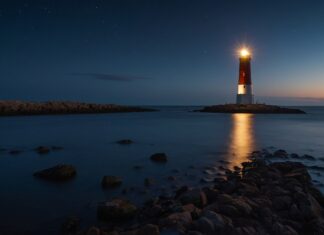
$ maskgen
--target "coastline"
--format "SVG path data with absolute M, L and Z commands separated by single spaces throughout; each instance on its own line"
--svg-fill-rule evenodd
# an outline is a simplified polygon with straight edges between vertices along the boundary
M 53 115 L 74 114 L 111 113 L 141 112 L 145 112 L 158 111 L 154 109 L 132 106 L 126 106 L 111 104 L 99 104 L 79 102 L 61 101 L 35 102 L 13 101 L 0 101 L 0 116 L 16 116 L 39 115 Z
M 220 105 L 206 106 L 202 109 L 198 110 L 195 110 L 195 112 L 199 112 L 220 113 L 246 113 L 265 114 L 305 114 L 307 113 L 302 110 L 293 108 L 289 108 L 272 105 L 260 104 L 249 104 L 245 105 L 241 104 L 227 104 L 223 105 Z
M 212 181 L 201 179 L 201 187 L 190 187 L 182 184 L 169 195 L 161 195 L 150 199 L 142 206 L 138 206 L 127 200 L 126 195 L 97 203 L 97 217 L 101 224 L 85 229 L 78 230 L 79 221 L 76 217 L 70 218 L 62 225 L 63 234 L 90 234 L 133 235 L 152 234 L 150 235 L 169 234 L 165 231 L 172 231 L 176 234 L 205 235 L 220 234 L 322 234 L 324 230 L 324 196 L 313 184 L 306 166 L 300 162 L 290 161 L 296 159 L 311 158 L 311 156 L 300 156 L 296 154 L 289 154 L 284 150 L 278 150 L 272 153 L 266 150 L 252 152 L 248 162 L 241 162 L 241 166 L 235 166 L 233 170 L 224 168 L 225 175 L 212 176 Z M 210 170 L 206 170 L 206 174 L 211 174 Z M 273 159 L 280 160 L 272 163 Z

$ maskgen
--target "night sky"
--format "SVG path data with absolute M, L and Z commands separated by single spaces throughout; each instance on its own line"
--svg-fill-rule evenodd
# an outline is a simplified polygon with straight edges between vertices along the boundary
M 187 105 L 214 104 L 235 101 L 238 73 L 238 59 L 236 53 L 240 45 L 247 45 L 253 50 L 252 77 L 256 101 L 279 104 L 308 105 L 324 105 L 324 1 L 282 1 L 192 0 L 153 0 L 149 1 L 135 0 L 83 0 L 0 0 L 0 7 L 0 99 L 41 101 L 52 100 L 67 100 L 138 105 Z

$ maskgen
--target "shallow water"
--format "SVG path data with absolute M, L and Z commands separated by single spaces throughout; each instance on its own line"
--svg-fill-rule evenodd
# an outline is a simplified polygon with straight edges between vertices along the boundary
M 157 107 L 161 112 L 110 114 L 98 114 L 16 117 L 0 117 L 0 147 L 7 149 L 20 149 L 23 153 L 16 155 L 10 155 L 7 150 L 0 153 L 0 228 L 1 234 L 57 234 L 61 223 L 68 216 L 75 215 L 81 217 L 81 223 L 85 226 L 96 222 L 96 202 L 120 195 L 123 188 L 134 187 L 134 191 L 125 195 L 132 200 L 139 203 L 152 195 L 170 192 L 173 187 L 183 184 L 199 185 L 205 167 L 220 165 L 219 160 L 229 161 L 228 167 L 232 167 L 245 160 L 248 154 L 254 150 L 265 148 L 272 150 L 282 148 L 291 153 L 308 154 L 318 158 L 324 158 L 324 107 L 299 107 L 308 113 L 307 115 L 231 114 L 217 114 L 188 112 L 199 107 Z M 78 174 L 74 179 L 65 183 L 56 183 L 39 180 L 31 175 L 36 171 L 60 163 L 75 164 Z M 123 186 L 114 190 L 102 190 L 100 184 L 103 175 L 115 175 L 123 177 Z M 40 145 L 49 146 L 64 146 L 62 150 L 43 155 L 38 154 L 32 149 Z M 154 164 L 149 159 L 150 155 L 157 152 L 165 152 L 169 157 L 168 164 Z M 157 183 L 150 190 L 146 190 L 143 182 L 145 177 L 153 177 Z M 115 141 L 126 138 L 134 140 L 134 144 L 127 146 L 116 144 Z M 324 161 L 304 161 L 308 165 L 324 166 Z M 180 183 L 169 182 L 166 177 L 175 174 L 179 179 Z M 313 178 L 323 183 L 323 178 L 315 171 L 311 171 Z M 139 171 L 132 168 L 136 165 L 144 166 Z

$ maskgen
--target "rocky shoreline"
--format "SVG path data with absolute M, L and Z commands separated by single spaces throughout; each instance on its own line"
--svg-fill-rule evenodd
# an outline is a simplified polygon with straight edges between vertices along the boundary
M 272 105 L 260 104 L 241 105 L 235 104 L 227 104 L 223 105 L 216 105 L 204 107 L 203 109 L 194 111 L 199 112 L 220 113 L 253 113 L 272 114 L 305 114 L 305 112 L 299 109 L 282 107 Z
M 243 162 L 240 167 L 236 166 L 233 170 L 225 169 L 225 175 L 215 176 L 210 184 L 200 187 L 191 187 L 184 185 L 176 189 L 172 195 L 162 195 L 150 199 L 144 205 L 139 207 L 129 201 L 124 197 L 115 198 L 111 200 L 100 202 L 97 207 L 97 216 L 101 224 L 80 231 L 78 218 L 69 218 L 62 226 L 62 234 L 109 235 L 142 235 L 177 234 L 200 235 L 225 234 L 227 235 L 260 234 L 324 234 L 324 198 L 322 194 L 313 184 L 306 166 L 298 162 L 288 161 L 292 159 L 303 158 L 313 161 L 308 155 L 302 156 L 295 154 L 289 154 L 283 150 L 278 150 L 273 153 L 266 151 L 257 151 L 252 153 L 248 162 Z M 165 161 L 166 155 L 159 153 L 151 156 L 151 160 L 159 162 L 156 156 L 161 156 Z M 102 180 L 106 184 L 116 180 L 112 176 Z M 281 159 L 281 162 L 271 162 L 272 159 Z
M 112 113 L 135 112 L 144 112 L 155 111 L 157 110 L 147 108 L 128 106 L 123 106 L 111 104 L 95 104 L 78 102 L 74 102 L 62 101 L 63 102 L 56 101 L 42 102 L 44 103 L 17 101 L 0 101 L 0 116 L 6 116 L 29 115 L 37 115 L 60 114 L 74 114 L 97 113 Z

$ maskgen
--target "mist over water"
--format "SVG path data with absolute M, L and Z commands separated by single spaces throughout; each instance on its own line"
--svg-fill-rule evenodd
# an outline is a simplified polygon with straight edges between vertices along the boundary
M 200 185 L 203 169 L 220 165 L 219 160 L 224 160 L 229 162 L 227 167 L 239 166 L 252 151 L 265 148 L 269 150 L 284 149 L 291 153 L 308 154 L 318 158 L 324 157 L 324 107 L 299 107 L 307 112 L 307 115 L 235 114 L 219 114 L 188 112 L 200 107 L 157 107 L 161 112 L 110 114 L 100 114 L 18 117 L 0 117 L 0 147 L 7 149 L 18 149 L 23 151 L 18 155 L 11 155 L 6 151 L 0 152 L 0 183 L 1 187 L 0 200 L 0 231 L 30 231 L 34 234 L 56 234 L 64 218 L 73 215 L 80 216 L 84 225 L 96 222 L 96 208 L 97 202 L 120 195 L 123 188 L 135 187 L 137 191 L 126 196 L 139 204 L 154 194 L 158 195 L 172 190 L 172 184 L 165 179 L 169 176 L 174 175 L 181 179 L 179 184 Z M 48 182 L 37 179 L 32 176 L 35 171 L 53 166 L 60 163 L 73 164 L 77 169 L 77 176 L 73 180 L 63 183 Z M 123 178 L 123 186 L 114 190 L 102 190 L 100 184 L 103 175 L 115 175 Z M 37 154 L 33 149 L 39 145 L 50 146 L 61 146 L 65 149 L 44 155 Z M 149 156 L 157 152 L 165 152 L 169 158 L 168 163 L 162 165 L 151 162 Z M 143 183 L 145 177 L 152 177 L 158 182 L 148 194 Z M 132 139 L 135 143 L 128 146 L 119 145 L 114 142 L 121 139 Z M 304 161 L 306 165 L 324 166 L 324 162 L 318 160 L 314 162 Z M 315 179 L 324 181 L 320 175 L 312 171 L 312 175 Z M 142 170 L 133 170 L 134 165 L 142 166 Z

